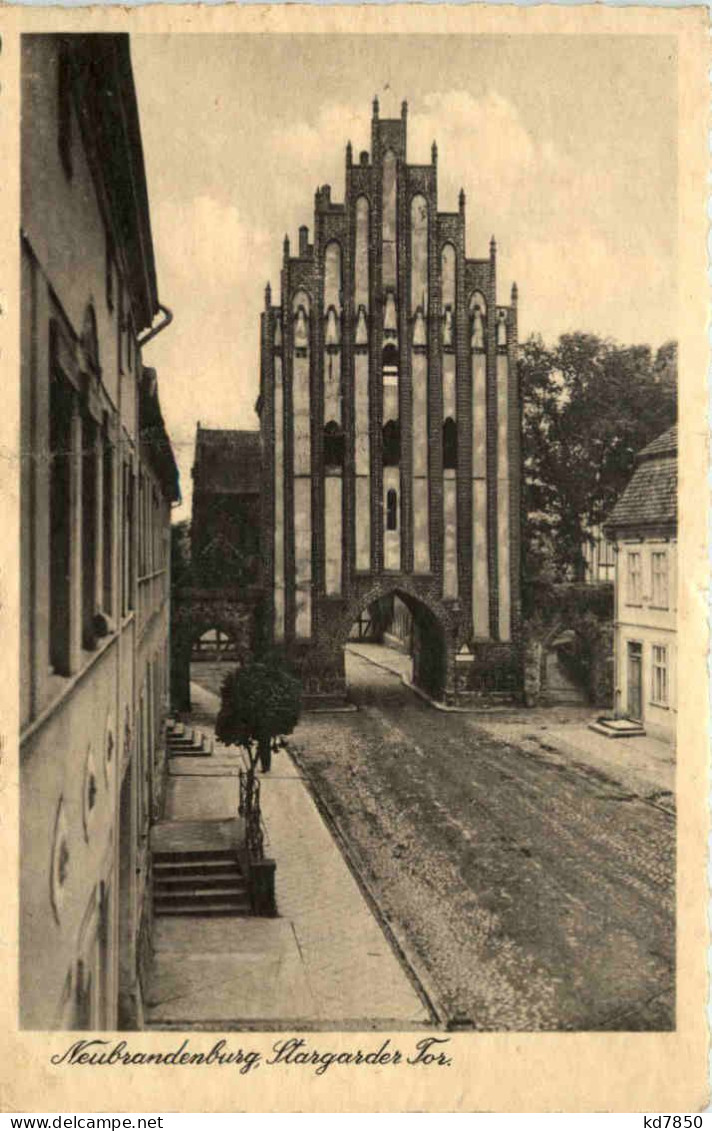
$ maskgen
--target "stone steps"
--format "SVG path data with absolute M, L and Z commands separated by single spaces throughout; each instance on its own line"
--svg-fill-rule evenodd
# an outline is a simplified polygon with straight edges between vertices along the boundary
M 213 754 L 213 744 L 212 739 L 202 732 L 186 727 L 185 724 L 169 720 L 166 726 L 166 748 L 168 756 L 197 757 L 205 757 Z
M 177 851 L 155 853 L 153 861 L 153 906 L 155 916 L 176 915 L 199 916 L 243 916 L 251 914 L 251 905 L 246 883 L 235 854 L 226 850 L 213 849 L 204 851 Z
M 199 906 L 192 902 L 183 904 L 178 903 L 154 908 L 154 914 L 161 917 L 170 916 L 201 917 L 249 917 L 252 913 L 248 902 L 239 905 L 232 901 L 205 903 Z

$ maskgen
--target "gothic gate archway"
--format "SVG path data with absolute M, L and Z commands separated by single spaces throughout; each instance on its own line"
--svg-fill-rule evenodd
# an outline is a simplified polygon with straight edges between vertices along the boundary
M 210 630 L 215 630 L 231 640 L 230 658 L 236 664 L 253 654 L 259 638 L 261 592 L 240 590 L 233 592 L 226 589 L 212 590 L 185 588 L 173 591 L 171 613 L 171 697 L 172 709 L 177 712 L 185 712 L 191 709 L 190 688 L 190 666 L 194 643 Z

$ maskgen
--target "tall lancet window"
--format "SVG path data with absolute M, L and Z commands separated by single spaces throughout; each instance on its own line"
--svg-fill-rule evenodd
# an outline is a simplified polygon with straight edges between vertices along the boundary
M 456 258 L 454 246 L 448 243 L 442 248 L 441 263 L 442 314 L 442 344 L 447 349 L 454 348 L 454 326 L 456 291 L 456 281 L 455 274 Z
M 355 345 L 368 345 L 368 327 L 366 310 L 362 304 L 358 311 L 355 338 Z
M 421 195 L 416 195 L 411 202 L 411 278 L 410 311 L 411 315 L 420 310 L 425 315 L 428 309 L 428 209 L 426 199 Z
M 390 291 L 386 294 L 384 317 L 384 337 L 387 339 L 395 339 L 397 336 L 397 311 L 394 292 Z
M 340 243 L 331 240 L 326 246 L 324 260 L 324 308 L 325 312 L 324 339 L 325 352 L 323 362 L 324 381 L 323 396 L 323 405 L 324 419 L 343 423 L 342 410 L 341 355 L 342 259 Z
M 357 312 L 356 345 L 364 345 L 368 343 L 368 316 L 370 296 L 369 291 L 369 244 L 370 232 L 369 201 L 361 195 L 356 202 L 355 266 L 355 284 L 354 301 Z
M 382 280 L 384 287 L 396 287 L 396 262 L 397 258 L 396 247 L 396 157 L 392 150 L 388 150 L 383 159 L 383 177 L 382 186 L 383 190 L 382 233 Z
M 294 316 L 294 347 L 298 355 L 306 355 L 309 344 L 309 337 L 308 316 L 304 306 L 300 304 L 297 309 Z
M 340 335 L 338 317 L 333 307 L 330 307 L 327 313 L 326 324 L 325 341 L 326 347 L 340 345 Z

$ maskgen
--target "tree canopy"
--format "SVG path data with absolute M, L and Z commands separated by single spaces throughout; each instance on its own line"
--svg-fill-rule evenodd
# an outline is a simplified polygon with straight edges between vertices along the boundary
M 254 661 L 242 668 L 236 668 L 226 676 L 221 689 L 221 706 L 216 723 L 215 733 L 219 741 L 227 745 L 240 745 L 247 751 L 252 766 L 258 752 L 264 769 L 269 769 L 271 747 L 275 739 L 290 734 L 298 721 L 301 709 L 301 683 L 277 660 L 267 659 Z
M 649 345 L 623 346 L 591 334 L 575 333 L 562 335 L 554 348 L 547 347 L 539 336 L 532 336 L 522 347 L 519 368 L 523 407 L 525 580 L 537 577 L 582 579 L 584 564 L 582 549 L 591 531 L 605 520 L 632 473 L 637 452 L 675 423 L 677 407 L 677 348 L 674 342 L 665 343 L 654 356 Z

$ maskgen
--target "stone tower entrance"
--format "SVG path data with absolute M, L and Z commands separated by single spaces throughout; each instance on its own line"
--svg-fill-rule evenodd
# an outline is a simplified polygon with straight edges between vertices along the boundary
M 344 202 L 333 202 L 328 184 L 316 191 L 313 238 L 302 226 L 295 255 L 285 237 L 280 302 L 275 304 L 268 286 L 262 324 L 261 392 L 258 404 L 262 432 L 264 575 L 274 599 L 270 636 L 299 663 L 316 695 L 339 694 L 344 681 L 340 651 L 346 630 L 373 595 L 397 592 L 412 606 L 418 641 L 417 680 L 447 702 L 513 697 L 520 689 L 520 413 L 517 374 L 517 291 L 513 286 L 510 306 L 497 305 L 495 242 L 485 258 L 467 258 L 465 196 L 461 190 L 456 212 L 438 210 L 438 153 L 434 142 L 428 165 L 407 163 L 407 104 L 398 119 L 383 119 L 374 100 L 370 150 L 355 159 L 349 142 L 346 149 Z

